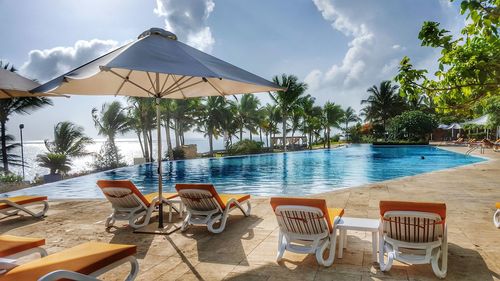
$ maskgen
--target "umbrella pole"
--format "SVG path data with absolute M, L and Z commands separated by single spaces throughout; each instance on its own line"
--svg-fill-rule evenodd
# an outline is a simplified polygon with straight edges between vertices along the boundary
M 157 130 L 157 146 L 158 176 L 158 187 L 159 209 L 158 228 L 164 228 L 163 221 L 163 209 L 162 186 L 162 170 L 161 166 L 162 162 L 162 150 L 161 135 L 160 104 L 161 98 L 159 95 L 159 73 L 156 73 L 156 81 L 157 91 L 158 95 L 156 99 L 156 108 Z

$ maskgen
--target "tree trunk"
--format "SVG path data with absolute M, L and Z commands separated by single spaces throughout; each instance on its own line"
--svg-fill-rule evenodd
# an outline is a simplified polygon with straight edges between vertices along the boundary
M 149 147 L 149 155 L 150 161 L 153 161 L 154 157 L 153 159 L 153 145 L 152 136 L 152 132 L 151 129 L 148 133 Z
M 330 138 L 330 127 L 327 127 L 327 146 L 330 150 L 331 147 Z
M 346 141 L 348 141 L 348 121 L 346 121 L 346 126 L 345 133 Z
M 266 130 L 265 140 L 266 138 L 266 147 L 270 148 L 269 147 L 269 134 Z
M 2 159 L 4 171 L 5 174 L 9 173 L 9 169 L 8 164 L 9 166 L 8 159 L 6 143 L 6 126 L 5 121 L 3 121 L 0 123 L 1 129 L 1 143 Z
M 251 142 L 253 138 L 252 137 L 252 132 L 250 129 L 249 134 Z
M 282 140 L 283 144 L 283 148 L 285 152 L 287 151 L 286 142 L 286 129 L 287 115 L 285 114 L 283 114 L 283 125 L 282 123 L 283 135 Z
M 263 142 L 262 133 L 262 129 L 260 126 L 259 128 L 260 142 L 264 143 Z
M 170 162 L 172 160 L 174 160 L 174 158 L 172 146 L 170 132 L 169 119 L 168 119 L 166 120 L 165 121 L 165 128 L 167 147 L 167 151 Z
M 175 123 L 174 130 L 175 136 L 176 148 L 180 147 L 180 141 L 179 132 L 179 128 L 178 119 Z
M 147 136 L 147 132 L 146 129 L 143 128 L 142 131 L 143 135 L 144 143 L 143 155 L 146 161 L 146 162 L 150 162 L 149 145 L 149 141 Z
M 243 128 L 244 127 L 240 126 L 240 132 L 239 136 L 240 134 L 240 139 L 239 140 L 241 141 L 243 137 L 242 136 L 243 132 Z
M 141 133 L 139 132 L 137 132 L 137 135 L 141 149 L 143 157 L 145 157 L 144 149 L 141 137 Z
M 213 139 L 212 139 L 213 137 L 211 129 L 208 133 L 209 139 L 209 153 L 212 158 L 214 154 L 213 153 Z

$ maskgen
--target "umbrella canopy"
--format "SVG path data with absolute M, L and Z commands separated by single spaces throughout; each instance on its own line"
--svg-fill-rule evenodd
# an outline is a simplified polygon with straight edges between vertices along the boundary
M 478 118 L 471 120 L 465 122 L 460 125 L 464 125 L 471 124 L 483 126 L 488 124 L 489 116 L 490 115 L 485 115 Z
M 46 93 L 41 93 L 33 94 L 28 91 L 34 88 L 40 86 L 40 84 L 34 81 L 24 77 L 14 72 L 4 69 L 0 69 L 0 99 L 6 99 L 24 97 L 37 97 L 41 96 L 50 97 L 60 97 L 61 95 Z
M 462 126 L 458 123 L 452 123 L 452 125 L 451 123 L 447 129 L 450 130 L 458 129 L 462 129 Z
M 51 92 L 64 94 L 87 95 L 114 95 L 156 98 L 158 153 L 158 184 L 159 202 L 162 202 L 161 143 L 160 109 L 159 104 L 160 98 L 181 99 L 211 96 L 222 96 L 238 94 L 283 90 L 279 86 L 267 80 L 219 59 L 191 47 L 178 41 L 175 34 L 159 28 L 152 28 L 139 35 L 138 39 L 85 64 L 42 85 L 32 90 L 32 92 Z M 163 220 L 162 205 L 160 205 L 159 216 L 159 228 L 163 227 Z
M 158 97 L 176 99 L 271 91 L 280 89 L 277 85 L 260 77 L 189 46 L 178 41 L 173 33 L 157 28 L 153 28 L 141 34 L 138 39 L 54 79 L 33 90 L 33 92 L 49 92 L 86 95 L 115 95 L 145 97 Z

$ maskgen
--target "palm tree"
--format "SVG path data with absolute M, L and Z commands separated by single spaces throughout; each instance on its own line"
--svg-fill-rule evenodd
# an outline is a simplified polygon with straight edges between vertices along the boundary
M 156 117 L 155 102 L 153 98 L 128 97 L 128 101 L 131 106 L 129 109 L 128 118 L 129 116 L 129 124 L 138 136 L 141 147 L 142 153 L 143 151 L 143 156 L 146 160 L 148 162 L 152 161 L 153 155 L 152 146 L 153 148 L 152 137 L 152 132 L 156 127 Z M 143 141 L 141 141 L 141 133 L 142 137 Z
M 345 124 L 345 128 L 346 140 L 348 140 L 348 127 L 349 123 L 355 122 L 359 122 L 361 120 L 357 115 L 352 107 L 349 106 L 344 112 L 344 114 L 342 120 Z
M 258 124 L 259 120 L 259 111 L 260 101 L 255 95 L 249 94 L 244 94 L 241 98 L 239 102 L 236 103 L 237 115 L 235 116 L 238 121 L 239 125 L 239 129 L 240 141 L 243 137 L 243 128 L 249 131 L 250 140 L 252 140 L 252 134 L 257 133 L 256 128 Z
M 7 173 L 9 172 L 9 166 L 7 146 L 6 131 L 6 124 L 12 114 L 28 114 L 35 110 L 40 108 L 46 105 L 53 105 L 50 99 L 42 97 L 28 97 L 24 98 L 0 99 L 0 128 L 1 146 L 1 150 L 3 166 L 3 170 Z
M 223 130 L 227 123 L 231 121 L 231 113 L 224 97 L 220 96 L 212 96 L 205 99 L 201 106 L 200 116 L 198 120 L 198 130 L 205 133 L 209 140 L 209 152 L 210 156 L 213 156 L 213 138 L 216 138 L 222 135 Z
M 366 105 L 363 111 L 366 119 L 376 123 L 382 123 L 385 133 L 386 129 L 386 124 L 389 119 L 400 114 L 404 111 L 406 105 L 404 100 L 397 91 L 399 87 L 391 84 L 391 81 L 383 81 L 378 88 L 374 85 L 366 91 L 371 94 L 366 100 L 362 100 L 361 103 Z
M 340 105 L 327 101 L 323 107 L 324 114 L 324 118 L 325 122 L 324 122 L 326 134 L 326 140 L 328 149 L 329 148 L 331 148 L 330 140 L 331 128 L 333 127 L 338 128 L 340 125 L 341 120 L 344 115 L 344 113 Z
M 49 169 L 51 175 L 59 174 L 68 172 L 71 168 L 71 162 L 66 155 L 59 153 L 44 153 L 46 154 L 41 154 L 37 155 L 37 159 L 36 160 L 39 164 L 39 166 L 44 167 Z
M 303 114 L 302 119 L 302 131 L 308 135 L 308 139 L 309 149 L 312 149 L 313 140 L 313 136 L 317 136 L 322 127 L 322 107 L 314 105 L 316 99 L 308 95 L 300 100 L 300 106 L 301 104 Z
M 162 99 L 161 102 L 161 115 L 163 120 L 163 124 L 165 128 L 166 139 L 167 145 L 167 153 L 169 160 L 173 160 L 175 158 L 174 157 L 171 138 L 171 134 L 170 130 L 172 125 L 173 115 L 174 110 L 175 106 L 174 104 L 174 100 L 168 99 Z
M 111 150 L 107 152 L 113 160 L 114 164 L 118 165 L 120 161 L 120 156 L 118 150 L 115 143 L 115 139 L 118 134 L 123 134 L 131 129 L 128 118 L 125 112 L 126 109 L 122 107 L 121 103 L 117 101 L 112 102 L 103 104 L 100 111 L 96 108 L 92 108 L 92 116 L 99 135 L 107 136 L 107 142 Z
M 93 140 L 84 134 L 84 128 L 68 121 L 60 122 L 54 127 L 54 141 L 45 140 L 45 145 L 47 149 L 50 153 L 61 154 L 65 155 L 69 158 L 74 157 L 79 157 L 84 156 L 90 154 L 86 150 L 86 145 L 93 143 Z
M 14 152 L 12 151 L 21 146 L 20 145 L 19 143 L 13 143 L 14 139 L 15 138 L 11 135 L 6 134 L 8 135 L 5 136 L 6 142 L 10 142 L 9 143 L 6 147 L 7 153 L 7 158 L 9 166 L 21 166 L 22 164 L 22 160 L 20 156 L 13 153 Z M 0 152 L 0 157 L 4 156 L 3 155 L 1 151 Z M 2 166 L 1 168 L 0 166 L 0 171 L 3 170 Z
M 172 116 L 174 133 L 175 137 L 176 147 L 179 147 L 184 144 L 184 133 L 192 129 L 196 124 L 196 120 L 195 116 L 197 116 L 200 110 L 200 99 L 187 99 L 185 100 L 175 100 L 174 102 Z
M 307 89 L 307 83 L 299 82 L 297 77 L 294 75 L 290 75 L 282 74 L 281 77 L 277 76 L 273 77 L 273 82 L 282 87 L 287 89 L 278 91 L 270 95 L 274 102 L 277 104 L 281 111 L 282 115 L 282 123 L 283 145 L 285 152 L 286 150 L 286 144 L 287 124 L 288 118 L 290 113 L 297 104 L 297 102 Z
M 267 104 L 266 105 L 266 106 L 261 109 L 263 113 L 264 122 L 263 128 L 266 135 L 266 139 L 267 145 L 271 150 L 272 152 L 274 144 L 273 143 L 272 138 L 270 142 L 269 140 L 271 137 L 275 137 L 275 135 L 278 131 L 277 124 L 279 121 L 280 123 L 281 113 L 277 105 Z

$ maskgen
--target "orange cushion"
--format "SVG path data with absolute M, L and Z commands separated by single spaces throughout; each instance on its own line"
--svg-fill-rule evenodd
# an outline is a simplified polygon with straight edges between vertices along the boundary
M 497 202 L 495 205 L 497 209 L 500 209 L 500 202 Z
M 209 191 L 221 207 L 223 209 L 227 208 L 225 204 L 229 199 L 234 198 L 236 199 L 240 202 L 250 199 L 250 195 L 246 194 L 218 194 L 215 188 L 212 184 L 194 184 L 188 183 L 190 184 L 176 184 L 175 188 L 179 192 L 180 190 L 187 189 L 193 189 L 204 190 Z
M 278 206 L 287 205 L 292 205 L 312 207 L 320 209 L 325 217 L 328 224 L 329 230 L 332 231 L 333 229 L 333 221 L 336 216 L 342 217 L 344 210 L 340 208 L 327 208 L 326 200 L 322 199 L 300 198 L 280 197 L 271 197 L 270 203 L 274 211 Z
M 136 254 L 136 245 L 126 245 L 92 242 L 88 242 L 62 251 L 21 265 L 15 268 L 3 275 L 0 275 L 0 281 L 27 281 L 36 280 L 48 273 L 57 270 L 68 270 L 77 272 L 87 275 L 126 257 Z
M 41 246 L 45 245 L 45 239 L 38 238 L 22 237 L 15 236 L 9 235 L 0 235 L 0 257 L 4 257 L 27 250 Z
M 17 204 L 20 205 L 36 202 L 40 201 L 44 201 L 47 200 L 47 196 L 16 196 L 14 197 L 8 197 L 4 198 L 0 197 L 0 200 L 7 200 Z M 0 209 L 6 209 L 12 207 L 6 203 L 0 203 Z
M 131 181 L 129 180 L 99 180 L 98 179 L 97 184 L 101 189 L 106 188 L 113 188 L 111 187 L 120 188 L 124 188 L 128 189 L 133 193 L 148 207 L 149 207 L 150 203 Z
M 380 201 L 380 213 L 383 217 L 385 213 L 389 211 L 413 211 L 433 213 L 440 215 L 441 219 L 444 221 L 446 217 L 446 204 L 442 203 L 413 202 L 395 201 Z

